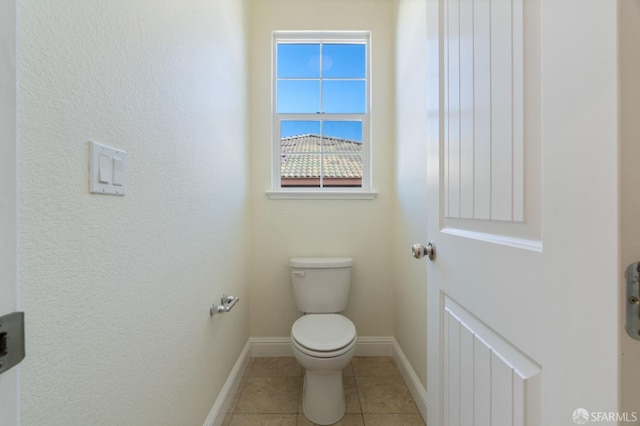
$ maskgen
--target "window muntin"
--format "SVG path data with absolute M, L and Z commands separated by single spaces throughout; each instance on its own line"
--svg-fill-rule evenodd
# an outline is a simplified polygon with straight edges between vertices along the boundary
M 334 190 L 369 190 L 370 185 L 368 113 L 369 91 L 368 64 L 369 38 L 368 33 L 339 33 L 328 32 L 320 34 L 296 33 L 274 33 L 274 190 L 287 190 L 295 188 L 315 191 L 327 188 Z

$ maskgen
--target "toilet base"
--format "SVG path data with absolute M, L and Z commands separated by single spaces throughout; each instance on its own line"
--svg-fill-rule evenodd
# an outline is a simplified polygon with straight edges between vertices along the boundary
M 342 380 L 342 370 L 330 372 L 316 372 L 309 370 L 305 370 L 302 404 L 303 413 L 311 422 L 321 425 L 329 425 L 337 422 L 344 416 L 346 409 L 344 392 Z

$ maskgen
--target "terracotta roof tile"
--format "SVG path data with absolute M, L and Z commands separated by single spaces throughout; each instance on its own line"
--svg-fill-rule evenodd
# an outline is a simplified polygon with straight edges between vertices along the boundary
M 321 174 L 321 167 L 325 168 L 322 176 L 330 178 L 362 178 L 362 143 L 338 138 L 323 138 L 318 135 L 306 134 L 281 139 L 281 177 L 286 178 L 318 178 Z
M 358 142 L 345 139 L 331 138 L 327 137 L 323 138 L 321 136 L 312 134 L 305 134 L 281 139 L 281 151 L 284 153 L 303 153 L 336 152 L 362 152 L 362 144 Z

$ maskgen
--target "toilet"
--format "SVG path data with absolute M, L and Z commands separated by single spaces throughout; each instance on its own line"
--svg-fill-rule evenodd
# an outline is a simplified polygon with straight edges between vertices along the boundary
M 352 259 L 347 257 L 301 257 L 290 259 L 291 277 L 294 297 L 298 310 L 305 314 L 293 323 L 291 331 L 291 339 L 294 356 L 305 370 L 302 400 L 303 413 L 312 422 L 321 425 L 329 425 L 337 422 L 345 415 L 345 399 L 342 381 L 342 369 L 347 366 L 353 357 L 355 351 L 357 334 L 354 324 L 347 318 L 339 313 L 345 309 L 348 297 L 351 275 Z

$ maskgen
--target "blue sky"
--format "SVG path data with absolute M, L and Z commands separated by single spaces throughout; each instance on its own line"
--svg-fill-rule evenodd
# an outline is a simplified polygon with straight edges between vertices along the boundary
M 307 114 L 326 113 L 366 113 L 365 44 L 310 44 L 278 44 L 277 58 L 278 96 L 277 108 L 279 113 L 303 113 Z M 281 129 L 281 138 L 305 133 L 311 133 L 362 141 L 362 122 L 319 121 L 283 121 Z
M 285 137 L 303 134 L 322 134 L 326 136 L 346 139 L 354 141 L 362 142 L 362 123 L 358 121 L 326 121 L 322 122 L 318 121 L 282 121 L 281 126 L 281 137 Z

